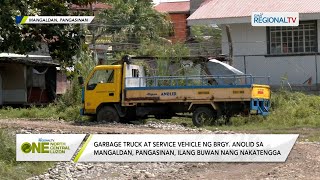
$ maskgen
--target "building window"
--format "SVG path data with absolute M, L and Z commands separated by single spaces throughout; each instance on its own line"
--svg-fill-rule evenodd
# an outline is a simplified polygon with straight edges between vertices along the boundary
M 281 54 L 300 53 L 304 53 L 317 52 L 317 26 L 316 21 L 307 21 L 305 22 L 300 22 L 299 26 L 295 27 L 269 27 L 267 32 L 269 41 L 268 44 L 268 54 Z
M 169 37 L 174 37 L 175 35 L 175 27 L 173 22 L 170 22 L 169 31 Z
M 139 70 L 137 69 L 132 69 L 132 77 L 139 77 Z

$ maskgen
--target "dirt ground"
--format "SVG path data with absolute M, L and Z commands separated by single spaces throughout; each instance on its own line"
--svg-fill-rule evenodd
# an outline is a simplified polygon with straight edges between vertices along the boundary
M 154 179 L 240 179 L 320 179 L 320 142 L 297 142 L 294 147 L 285 163 L 172 163 L 163 164 L 155 163 L 130 163 L 124 164 L 100 163 L 88 165 L 88 171 L 81 170 L 85 176 L 71 176 L 65 179 L 143 179 L 147 178 Z M 6 119 L 0 121 L 0 128 L 6 128 L 15 129 L 19 132 L 46 133 L 102 133 L 106 134 L 111 133 L 131 134 L 154 133 L 169 134 L 180 133 L 234 133 L 232 132 L 214 132 L 201 129 L 191 129 L 173 125 L 161 124 L 156 126 L 152 125 L 136 125 L 114 124 L 77 123 L 73 123 L 54 121 L 24 120 Z M 137 175 L 137 171 L 128 171 L 126 169 L 133 169 L 139 168 L 138 174 L 145 173 L 146 176 Z M 49 173 L 48 176 L 35 177 L 34 179 L 40 179 L 53 178 Z M 61 174 L 59 167 L 56 174 Z M 158 167 L 155 171 L 153 167 Z M 110 168 L 114 171 L 110 173 Z

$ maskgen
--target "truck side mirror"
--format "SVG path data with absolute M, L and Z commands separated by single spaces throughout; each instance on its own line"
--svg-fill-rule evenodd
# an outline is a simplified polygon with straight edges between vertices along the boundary
M 128 55 L 126 55 L 122 57 L 122 61 L 128 64 L 131 64 L 131 57 Z
M 82 76 L 79 76 L 78 78 L 78 82 L 81 86 L 82 85 L 84 84 L 84 80 Z

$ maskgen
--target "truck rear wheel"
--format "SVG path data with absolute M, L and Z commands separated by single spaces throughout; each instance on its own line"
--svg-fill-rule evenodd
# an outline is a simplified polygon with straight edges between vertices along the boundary
M 120 120 L 120 118 L 115 108 L 114 108 L 110 106 L 105 106 L 100 109 L 99 110 L 97 114 L 97 121 L 101 122 L 105 121 L 106 122 L 119 122 Z
M 210 108 L 208 107 L 197 107 L 193 113 L 192 120 L 194 125 L 198 127 L 200 127 L 206 125 L 211 125 L 213 122 L 217 117 L 216 113 Z

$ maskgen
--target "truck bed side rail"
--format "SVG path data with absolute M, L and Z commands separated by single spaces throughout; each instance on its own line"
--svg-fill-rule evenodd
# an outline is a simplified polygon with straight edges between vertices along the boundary
M 147 88 L 166 87 L 170 88 L 171 87 L 199 87 L 208 86 L 212 87 L 227 86 L 240 86 L 244 85 L 246 86 L 254 84 L 259 84 L 270 85 L 270 76 L 254 76 L 245 74 L 247 75 L 221 75 L 217 76 L 213 75 L 207 76 L 209 75 L 201 76 L 163 76 L 141 77 L 126 77 L 125 82 L 125 88 Z

